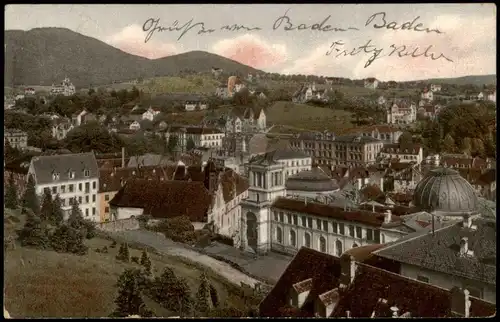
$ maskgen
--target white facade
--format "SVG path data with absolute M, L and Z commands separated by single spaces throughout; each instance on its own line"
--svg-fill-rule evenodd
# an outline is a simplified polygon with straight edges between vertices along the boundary
M 115 207 L 111 208 L 111 220 L 118 220 L 127 219 L 133 217 L 137 218 L 143 214 L 143 209 L 141 208 L 123 207 L 113 208 Z
M 494 91 L 493 92 L 488 94 L 487 96 L 487 100 L 489 101 L 496 102 L 496 90 Z
M 441 90 L 441 85 L 436 84 L 432 84 L 431 87 L 431 91 L 434 92 L 440 92 Z
M 227 119 L 226 124 L 226 131 L 229 133 L 241 133 L 242 131 L 243 122 L 242 121 L 239 117 L 235 116 L 236 117 L 231 117 Z
M 77 199 L 84 218 L 89 219 L 96 222 L 100 222 L 98 200 L 98 193 L 99 181 L 98 177 L 90 178 L 90 177 L 83 180 L 72 180 L 68 179 L 64 180 L 62 174 L 58 177 L 54 177 L 54 182 L 43 184 L 36 184 L 35 186 L 36 192 L 42 202 L 44 191 L 45 189 L 49 189 L 54 199 L 58 194 L 62 204 L 62 208 L 65 212 L 66 220 L 71 208 L 71 199 L 76 198 Z M 28 174 L 34 174 L 34 170 L 31 165 Z
M 129 129 L 132 130 L 139 130 L 140 128 L 141 127 L 139 122 L 135 121 L 133 122 L 129 125 Z
M 402 148 L 387 148 L 383 149 L 380 153 L 380 157 L 384 159 L 399 159 L 401 163 L 409 163 L 414 162 L 420 164 L 423 160 L 423 148 L 419 147 L 417 153 L 412 153 Z
M 62 85 L 52 85 L 51 94 L 55 95 L 59 95 L 70 96 L 76 93 L 75 86 L 70 82 L 69 78 L 65 78 L 61 84 Z
M 387 124 L 410 124 L 416 122 L 417 116 L 417 107 L 412 103 L 408 108 L 404 108 L 400 107 L 396 103 L 388 110 L 387 117 Z
M 56 124 L 52 126 L 52 137 L 58 140 L 62 140 L 66 138 L 67 134 L 75 127 L 69 122 L 65 123 L 66 122 L 62 123 Z
M 312 166 L 312 157 L 307 156 L 309 157 L 307 157 L 302 158 L 277 160 L 276 161 L 284 165 L 284 172 L 285 180 L 289 177 L 302 171 L 306 171 L 311 170 Z
M 432 101 L 434 97 L 433 96 L 433 91 L 424 91 L 423 93 L 422 91 L 421 98 L 425 100 Z
M 405 263 L 401 263 L 401 269 L 400 274 L 406 277 L 422 281 L 434 285 L 450 290 L 456 286 L 468 289 L 471 293 L 471 295 L 492 303 L 496 303 L 496 290 L 495 286 L 470 280 L 466 278 L 431 270 L 413 265 L 410 265 Z
M 364 86 L 365 88 L 376 89 L 378 87 L 379 81 L 376 79 L 367 79 L 366 81 L 365 79 Z
M 142 119 L 144 120 L 148 120 L 153 121 L 155 117 L 159 114 L 160 114 L 160 111 L 154 109 L 150 107 L 147 111 L 142 114 Z

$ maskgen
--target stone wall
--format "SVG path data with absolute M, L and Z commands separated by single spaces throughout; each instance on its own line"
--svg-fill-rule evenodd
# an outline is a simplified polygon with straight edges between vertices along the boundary
M 128 218 L 126 219 L 125 219 L 113 221 L 97 224 L 97 228 L 104 231 L 114 232 L 118 231 L 133 230 L 138 230 L 140 227 L 139 221 L 135 218 Z

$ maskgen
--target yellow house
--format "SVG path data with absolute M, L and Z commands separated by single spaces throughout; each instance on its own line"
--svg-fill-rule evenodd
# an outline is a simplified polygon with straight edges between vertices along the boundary
M 164 180 L 165 175 L 168 176 L 167 172 L 173 173 L 171 169 L 163 168 L 160 166 L 147 166 L 149 167 L 127 168 L 113 168 L 115 169 L 104 168 L 99 170 L 99 185 L 98 198 L 100 222 L 105 222 L 111 220 L 109 202 L 126 182 L 130 178 L 134 177 L 135 178 L 150 179 L 148 180 L 157 179 Z

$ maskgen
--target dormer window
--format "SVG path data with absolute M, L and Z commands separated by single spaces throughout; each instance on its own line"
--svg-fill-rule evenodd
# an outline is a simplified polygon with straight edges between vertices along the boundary
M 59 180 L 59 173 L 55 172 L 53 172 L 52 177 L 53 181 Z
M 90 175 L 90 171 L 88 170 L 84 170 L 83 173 L 84 173 L 84 177 L 89 177 Z
M 75 172 L 71 170 L 68 172 L 69 179 L 74 179 L 75 177 Z

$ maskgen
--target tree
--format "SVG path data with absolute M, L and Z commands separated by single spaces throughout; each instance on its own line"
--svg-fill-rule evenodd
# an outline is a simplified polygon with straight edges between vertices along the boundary
M 49 244 L 49 237 L 48 232 L 43 225 L 41 219 L 31 211 L 28 209 L 26 221 L 23 227 L 18 234 L 18 239 L 23 247 L 27 246 L 30 247 L 34 247 L 40 249 L 44 249 L 48 248 Z
M 21 154 L 19 150 L 16 148 L 12 147 L 9 141 L 8 140 L 4 140 L 5 143 L 4 150 L 5 159 L 10 161 L 11 160 L 18 158 Z
M 144 269 L 146 276 L 151 277 L 153 276 L 152 267 L 152 263 L 149 257 L 149 256 L 148 252 L 144 249 L 142 253 L 140 263 L 144 268 Z
M 83 214 L 75 197 L 71 201 L 71 209 L 70 214 L 68 220 L 68 225 L 73 228 L 81 232 L 82 236 L 88 239 L 95 237 L 96 231 L 95 225 L 92 221 L 84 219 Z
M 190 137 L 189 137 L 187 141 L 186 146 L 187 150 L 189 151 L 195 148 L 196 147 L 195 144 L 194 140 Z
M 13 174 L 12 172 L 9 176 L 6 189 L 5 200 L 5 207 L 12 209 L 16 209 L 18 205 L 17 187 L 16 186 Z
M 484 144 L 482 140 L 478 138 L 474 138 L 472 141 L 472 153 L 477 156 L 484 156 L 485 154 L 485 148 Z
M 64 224 L 57 227 L 57 228 L 51 236 L 50 241 L 52 247 L 56 252 L 71 253 L 79 255 L 85 255 L 88 251 L 88 247 L 84 244 L 83 239 L 81 232 L 74 228 L 73 228 L 66 224 Z
M 38 215 L 40 210 L 39 208 L 39 204 L 38 197 L 36 194 L 35 184 L 34 179 L 32 175 L 29 175 L 26 189 L 24 193 L 22 201 L 23 213 L 28 209 L 30 209 L 34 214 Z
M 466 155 L 471 155 L 472 149 L 472 142 L 470 138 L 468 137 L 467 137 L 463 139 L 461 146 L 461 150 L 462 152 L 468 154 Z
M 443 150 L 450 153 L 454 152 L 455 148 L 455 142 L 453 138 L 450 134 L 447 134 L 444 139 L 443 142 Z
M 126 269 L 119 277 L 116 285 L 118 288 L 118 295 L 115 300 L 116 308 L 112 315 L 115 317 L 125 317 L 131 315 L 138 315 L 142 317 L 152 317 L 152 312 L 146 307 L 142 297 L 139 276 L 140 273 L 135 269 Z
M 189 287 L 184 279 L 176 277 L 172 269 L 167 267 L 163 271 L 162 275 L 156 278 L 153 285 L 153 295 L 156 301 L 169 310 L 178 312 L 180 316 L 191 313 L 192 303 Z
M 53 208 L 52 211 L 51 216 L 49 219 L 52 225 L 59 226 L 63 223 L 64 219 L 64 213 L 62 209 L 62 202 L 58 194 L 54 199 L 52 204 Z
M 178 137 L 174 135 L 173 135 L 169 137 L 167 147 L 168 152 L 172 153 L 177 146 L 178 144 Z
M 53 202 L 51 193 L 49 189 L 45 189 L 44 192 L 41 208 L 40 213 L 40 218 L 45 221 L 50 220 L 48 219 L 52 216 L 53 208 Z
M 102 153 L 107 153 L 120 151 L 124 143 L 122 139 L 114 133 L 109 133 L 108 130 L 99 124 L 91 121 L 90 123 L 84 124 L 70 131 L 64 140 L 64 144 L 66 148 L 75 153 L 88 152 L 94 151 Z
M 212 301 L 210 285 L 208 278 L 205 272 L 203 272 L 200 277 L 200 284 L 198 290 L 196 294 L 195 303 L 195 308 L 197 312 L 202 313 L 206 313 L 213 309 L 214 306 Z
M 121 244 L 119 249 L 118 254 L 116 257 L 116 259 L 124 262 L 130 262 L 130 254 L 129 250 L 128 245 L 127 243 L 122 243 L 124 244 Z
M 400 145 L 411 145 L 413 142 L 413 137 L 411 133 L 406 131 L 402 133 L 398 140 Z

